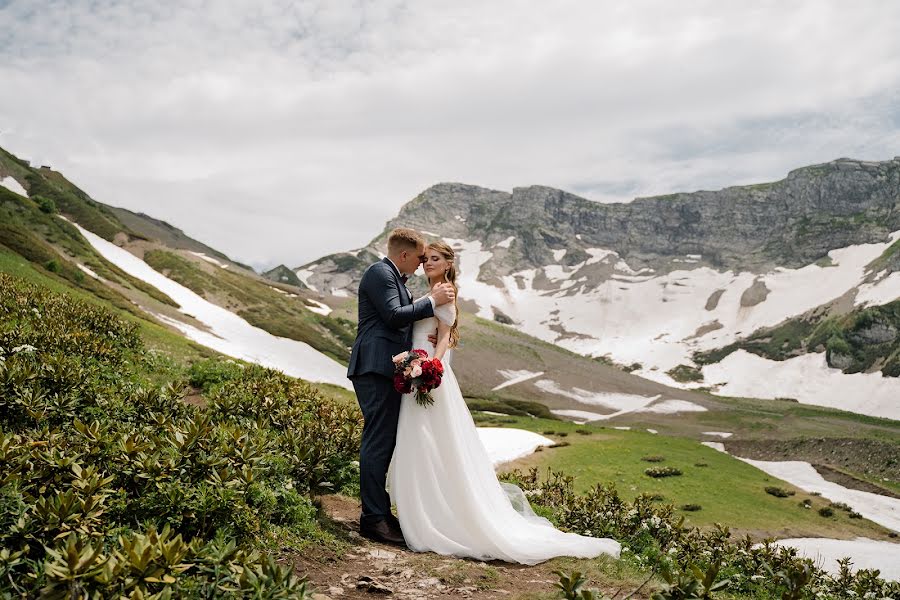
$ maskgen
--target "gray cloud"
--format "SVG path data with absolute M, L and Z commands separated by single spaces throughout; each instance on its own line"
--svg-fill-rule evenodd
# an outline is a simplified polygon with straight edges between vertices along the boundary
M 296 265 L 326 253 L 361 246 L 410 198 L 436 181 L 459 181 L 502 189 L 531 184 L 553 185 L 602 201 L 626 201 L 634 197 L 782 178 L 791 168 L 844 156 L 883 160 L 899 153 L 898 92 L 900 88 L 900 4 L 887 1 L 849 5 L 839 2 L 493 2 L 281 1 L 235 2 L 57 1 L 13 0 L 0 7 L 0 143 L 16 153 L 61 170 L 99 200 L 155 215 L 241 260 L 259 266 Z

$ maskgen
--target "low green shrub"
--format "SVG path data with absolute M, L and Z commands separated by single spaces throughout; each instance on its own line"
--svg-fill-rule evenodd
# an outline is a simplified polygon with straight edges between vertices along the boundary
M 833 575 L 815 566 L 811 560 L 800 557 L 795 549 L 778 545 L 771 539 L 758 543 L 748 536 L 735 539 L 727 527 L 719 524 L 710 529 L 684 527 L 684 516 L 677 516 L 672 504 L 657 504 L 658 495 L 641 494 L 630 502 L 620 497 L 612 485 L 598 485 L 584 494 L 575 494 L 573 477 L 550 471 L 543 478 L 533 469 L 526 473 L 515 471 L 505 474 L 504 478 L 522 487 L 537 511 L 565 530 L 597 537 L 611 537 L 623 544 L 623 559 L 642 569 L 662 575 L 665 583 L 650 595 L 654 598 L 710 598 L 716 592 L 726 592 L 731 596 L 755 598 L 828 598 L 843 599 L 900 597 L 900 582 L 890 582 L 880 578 L 878 571 L 862 569 L 854 572 L 848 567 Z M 578 589 L 584 589 L 583 576 Z
M 775 486 L 766 486 L 764 489 L 767 494 L 771 495 L 776 497 L 783 498 L 789 497 L 795 495 L 795 492 L 791 490 L 786 490 L 782 488 Z
M 154 356 L 145 351 L 135 325 L 120 320 L 108 312 L 0 274 L 0 597 L 209 597 L 223 594 L 263 598 L 306 598 L 306 584 L 253 549 L 283 538 L 297 544 L 322 538 L 311 496 L 322 491 L 353 488 L 359 478 L 355 464 L 362 424 L 357 412 L 324 396 L 306 383 L 267 369 L 210 361 L 193 366 L 188 377 L 208 394 L 209 408 L 199 409 L 181 402 L 184 381 L 161 387 L 150 385 Z
M 660 478 L 678 476 L 682 476 L 682 471 L 674 467 L 667 466 L 665 467 L 652 467 L 645 470 L 644 473 L 649 476 L 655 478 Z

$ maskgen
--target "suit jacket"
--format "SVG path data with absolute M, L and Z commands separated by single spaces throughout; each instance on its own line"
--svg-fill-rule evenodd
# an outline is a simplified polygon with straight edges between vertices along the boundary
M 349 378 L 371 373 L 393 378 L 394 368 L 392 356 L 410 349 L 412 344 L 412 325 L 415 321 L 434 316 L 432 301 L 426 297 L 413 301 L 396 268 L 387 258 L 368 267 L 360 282 L 358 296 L 358 330 L 351 354 L 348 371 Z

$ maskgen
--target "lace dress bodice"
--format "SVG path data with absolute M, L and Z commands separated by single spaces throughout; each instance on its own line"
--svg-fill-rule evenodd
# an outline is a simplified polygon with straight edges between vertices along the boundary
M 435 307 L 435 316 L 417 321 L 413 324 L 413 337 L 412 348 L 426 350 L 431 357 L 434 353 L 434 347 L 428 339 L 428 336 L 436 332 L 438 327 L 439 320 L 451 326 L 456 321 L 456 311 L 455 306 L 451 303 Z M 442 362 L 445 366 L 451 364 L 453 351 L 449 349 L 446 353 Z

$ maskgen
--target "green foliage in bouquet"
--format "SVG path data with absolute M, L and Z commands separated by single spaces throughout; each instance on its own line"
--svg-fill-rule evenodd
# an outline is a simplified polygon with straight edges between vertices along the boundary
M 183 381 L 160 388 L 149 383 L 159 357 L 146 352 L 134 326 L 101 309 L 0 274 L 0 597 L 188 597 L 307 598 L 307 585 L 257 549 L 276 544 L 297 547 L 326 537 L 318 527 L 311 495 L 319 491 L 354 485 L 361 422 L 354 410 L 327 399 L 307 384 L 267 369 L 210 361 L 195 366 L 189 375 L 208 393 L 209 406 L 204 410 L 182 403 Z

